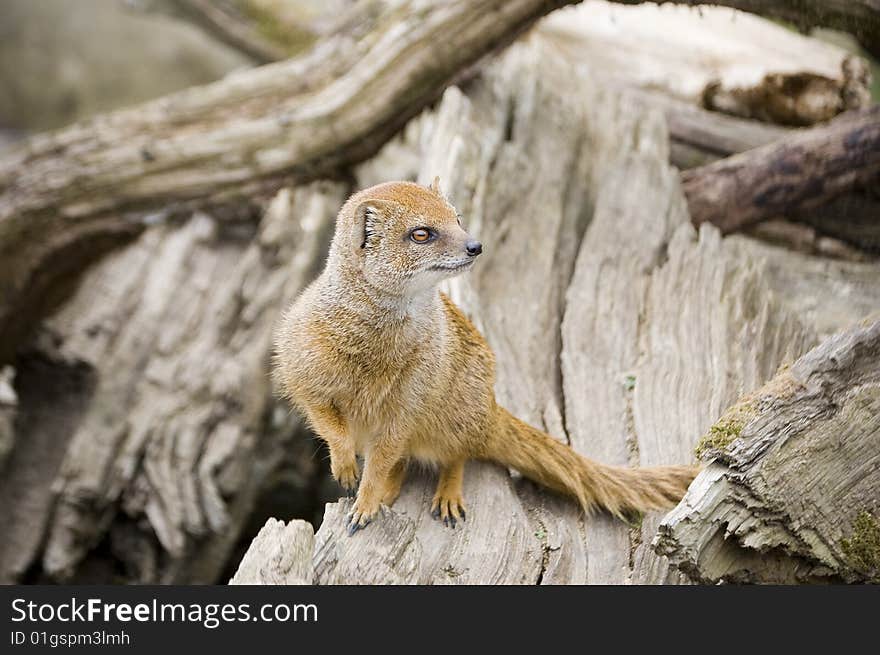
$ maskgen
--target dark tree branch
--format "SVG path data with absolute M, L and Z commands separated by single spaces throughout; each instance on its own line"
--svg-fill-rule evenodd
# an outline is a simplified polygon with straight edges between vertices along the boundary
M 829 124 L 795 133 L 785 139 L 682 173 L 683 187 L 694 223 L 711 222 L 727 233 L 775 216 L 788 215 L 795 211 L 812 209 L 861 185 L 874 183 L 880 173 L 880 105 L 867 110 L 845 114 Z

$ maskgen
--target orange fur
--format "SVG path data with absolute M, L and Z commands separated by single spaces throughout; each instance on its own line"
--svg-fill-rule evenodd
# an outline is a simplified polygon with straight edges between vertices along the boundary
M 510 466 L 539 483 L 576 499 L 587 512 L 599 506 L 617 515 L 671 506 L 681 497 L 697 470 L 692 467 L 625 468 L 605 466 L 584 458 L 551 437 L 513 417 L 494 400 L 494 356 L 481 334 L 447 296 L 436 290 L 439 282 L 468 268 L 475 258 L 465 251 L 473 241 L 462 228 L 454 208 L 442 197 L 436 182 L 430 189 L 406 181 L 382 184 L 353 195 L 342 208 L 325 270 L 288 309 L 276 334 L 273 374 L 280 391 L 303 413 L 330 448 L 332 473 L 343 486 L 353 488 L 359 475 L 356 454 L 364 455 L 365 463 L 350 524 L 352 531 L 365 526 L 376 514 L 381 504 L 396 500 L 410 459 L 439 466 L 440 477 L 431 512 L 454 526 L 465 514 L 462 490 L 463 467 L 466 459 L 486 459 Z M 435 236 L 430 243 L 415 243 L 409 236 L 414 228 L 429 228 Z

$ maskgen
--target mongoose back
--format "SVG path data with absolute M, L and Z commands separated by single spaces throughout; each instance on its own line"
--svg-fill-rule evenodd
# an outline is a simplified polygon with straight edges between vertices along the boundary
M 387 182 L 354 194 L 339 213 L 325 269 L 285 313 L 275 336 L 274 379 L 279 390 L 302 412 L 329 447 L 332 473 L 339 483 L 357 493 L 348 526 L 350 534 L 369 524 L 383 503 L 391 506 L 399 494 L 409 462 L 413 460 L 439 467 L 439 480 L 430 512 L 452 527 L 466 516 L 462 490 L 464 464 L 469 459 L 490 460 L 513 468 L 540 484 L 576 499 L 587 513 L 600 507 L 615 515 L 664 508 L 678 502 L 698 469 L 688 466 L 629 468 L 606 466 L 581 456 L 569 447 L 515 417 L 495 402 L 495 357 L 481 334 L 448 297 L 438 291 L 439 282 L 470 269 L 483 247 L 464 230 L 455 208 L 444 198 L 436 181 L 428 188 L 409 182 Z M 364 457 L 363 475 L 359 474 L 357 455 Z

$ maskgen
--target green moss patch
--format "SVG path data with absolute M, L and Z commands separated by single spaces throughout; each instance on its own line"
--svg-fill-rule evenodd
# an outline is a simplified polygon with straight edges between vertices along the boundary
M 750 399 L 745 399 L 728 409 L 717 422 L 710 427 L 708 432 L 700 439 L 695 448 L 695 453 L 698 458 L 702 458 L 713 451 L 724 450 L 736 439 L 741 436 L 742 431 L 745 426 L 756 414 L 754 406 Z
M 880 583 L 880 523 L 873 514 L 865 510 L 859 513 L 853 523 L 851 537 L 842 539 L 840 544 L 849 565 L 852 569 L 864 575 L 874 583 Z
M 759 414 L 759 407 L 764 407 L 767 402 L 789 399 L 805 387 L 794 379 L 787 364 L 783 364 L 778 370 L 775 376 L 759 389 L 741 398 L 737 403 L 730 407 L 698 442 L 695 448 L 695 455 L 701 459 L 718 451 L 725 451 L 733 441 L 740 437 L 745 426 Z

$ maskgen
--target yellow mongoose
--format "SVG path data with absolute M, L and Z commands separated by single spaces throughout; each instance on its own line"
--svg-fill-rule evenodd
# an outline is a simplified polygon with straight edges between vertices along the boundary
M 284 395 L 302 412 L 329 446 L 332 474 L 346 489 L 355 490 L 359 476 L 356 454 L 364 455 L 365 464 L 349 524 L 349 534 L 365 526 L 376 516 L 381 504 L 391 505 L 399 494 L 409 459 L 437 465 L 441 472 L 430 512 L 449 526 L 466 517 L 461 486 L 465 461 L 472 458 L 498 462 L 551 489 L 575 498 L 587 513 L 598 506 L 616 515 L 675 505 L 696 473 L 695 467 L 677 466 L 636 469 L 607 466 L 586 459 L 561 442 L 517 419 L 495 402 L 494 391 L 494 355 L 480 333 L 449 298 L 436 289 L 441 281 L 469 269 L 483 248 L 462 227 L 459 215 L 440 192 L 437 180 L 428 188 L 409 182 L 387 182 L 354 194 L 341 209 L 324 271 L 288 308 L 275 335 L 274 380 Z

